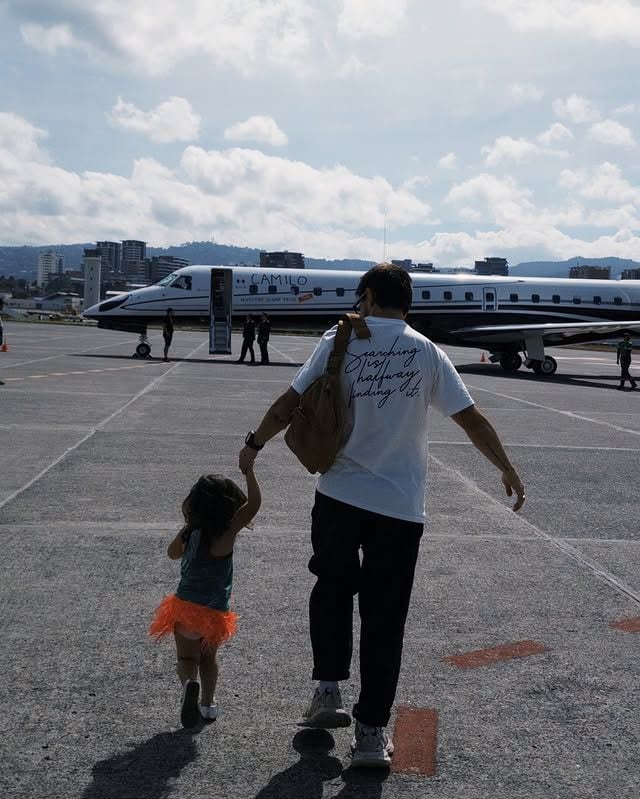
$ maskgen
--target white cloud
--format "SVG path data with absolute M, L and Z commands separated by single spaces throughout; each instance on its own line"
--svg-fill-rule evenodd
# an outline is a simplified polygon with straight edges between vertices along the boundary
M 481 152 L 486 155 L 485 162 L 488 166 L 496 166 L 504 161 L 513 161 L 520 162 L 538 153 L 539 149 L 535 144 L 523 138 L 515 139 L 509 136 L 499 136 L 491 146 L 483 146 Z
M 633 103 L 628 103 L 617 107 L 614 109 L 613 113 L 621 116 L 632 115 L 636 113 L 640 110 L 640 106 Z
M 388 37 L 398 32 L 406 21 L 407 0 L 395 0 L 391 3 L 387 0 L 344 0 L 344 5 L 337 24 L 338 32 L 343 36 L 356 39 L 370 37 Z
M 40 141 L 49 137 L 47 132 L 33 125 L 21 116 L 12 113 L 0 112 L 0 166 L 7 168 L 10 162 L 15 162 L 17 169 L 22 162 L 36 162 L 47 163 L 49 160 L 48 155 L 40 148 Z
M 453 152 L 449 152 L 449 153 L 440 158 L 437 163 L 438 167 L 443 169 L 452 170 L 457 168 L 457 155 Z
M 181 141 L 191 141 L 198 138 L 201 119 L 199 115 L 194 112 L 189 102 L 184 98 L 174 96 L 159 104 L 156 108 L 149 111 L 143 111 L 139 109 L 131 102 L 127 102 L 120 97 L 107 116 L 110 123 L 113 127 L 136 132 L 144 135 L 153 141 L 161 143 L 167 143 Z
M 338 71 L 338 77 L 344 78 L 357 77 L 370 72 L 379 72 L 378 68 L 370 64 L 364 62 L 353 53 L 341 66 Z
M 523 104 L 529 102 L 539 102 L 544 96 L 544 90 L 532 83 L 512 83 L 508 88 L 508 95 L 518 104 Z
M 574 139 L 573 133 L 565 126 L 560 123 L 553 123 L 551 126 L 537 137 L 539 142 L 546 147 L 551 147 L 555 145 L 562 145 Z
M 5 4 L 23 24 L 24 41 L 37 49 L 55 52 L 65 47 L 83 47 L 99 62 L 109 61 L 116 68 L 126 67 L 153 75 L 165 74 L 182 61 L 203 54 L 217 65 L 231 67 L 245 75 L 266 65 L 287 69 L 302 74 L 309 63 L 309 53 L 312 43 L 312 25 L 316 12 L 307 0 L 191 0 L 150 4 L 125 0 L 102 0 L 98 3 L 83 3 L 78 0 L 32 0 L 28 4 L 17 0 L 5 0 Z
M 556 99 L 553 104 L 553 108 L 557 116 L 563 119 L 566 119 L 577 124 L 599 121 L 601 115 L 588 99 L 579 95 L 573 94 L 564 100 L 560 99 Z
M 578 193 L 585 199 L 606 202 L 613 205 L 623 205 L 630 204 L 635 205 L 640 211 L 640 186 L 634 186 L 622 176 L 621 168 L 617 165 L 610 162 L 606 162 L 590 170 L 573 170 L 565 169 L 560 174 L 558 183 L 561 187 Z
M 622 147 L 629 149 L 635 147 L 636 142 L 630 129 L 626 127 L 614 120 L 608 119 L 593 125 L 589 130 L 588 137 L 594 141 L 604 144 Z
M 640 7 L 632 0 L 535 0 L 476 0 L 477 4 L 504 17 L 513 28 L 520 31 L 549 32 L 571 36 L 579 35 L 600 41 L 622 41 L 635 45 L 640 44 Z
M 251 141 L 266 144 L 277 147 L 284 146 L 288 143 L 288 137 L 279 127 L 272 117 L 261 115 L 255 115 L 242 122 L 236 123 L 225 130 L 224 135 L 225 139 L 231 141 Z

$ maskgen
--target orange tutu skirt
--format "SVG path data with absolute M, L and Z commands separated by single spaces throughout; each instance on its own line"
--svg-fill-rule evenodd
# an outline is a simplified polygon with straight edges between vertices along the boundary
M 181 599 L 173 594 L 165 597 L 155 611 L 153 620 L 149 629 L 149 635 L 157 640 L 169 635 L 173 635 L 176 624 L 181 625 L 182 629 L 201 638 L 203 647 L 208 645 L 216 647 L 233 636 L 236 630 L 237 614 L 231 611 L 221 611 Z

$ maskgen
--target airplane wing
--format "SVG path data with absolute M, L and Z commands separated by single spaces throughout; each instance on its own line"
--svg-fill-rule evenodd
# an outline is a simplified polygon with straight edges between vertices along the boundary
M 535 336 L 541 336 L 545 345 L 552 346 L 589 341 L 619 336 L 628 331 L 635 336 L 640 336 L 640 320 L 622 321 L 617 321 L 521 325 L 494 325 L 465 327 L 450 331 L 452 335 L 470 344 L 482 342 L 485 346 L 489 344 L 505 344 L 516 343 Z

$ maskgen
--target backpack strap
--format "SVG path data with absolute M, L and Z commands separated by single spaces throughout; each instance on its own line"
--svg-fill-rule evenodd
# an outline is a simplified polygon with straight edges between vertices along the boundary
M 352 313 L 346 313 L 339 322 L 335 337 L 333 350 L 329 357 L 326 370 L 328 374 L 333 375 L 337 374 L 344 357 L 352 331 L 355 332 L 358 338 L 370 338 L 370 331 L 364 320 L 358 314 Z

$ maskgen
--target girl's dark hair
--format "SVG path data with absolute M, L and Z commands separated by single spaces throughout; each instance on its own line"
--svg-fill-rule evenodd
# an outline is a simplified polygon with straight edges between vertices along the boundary
M 408 313 L 412 300 L 412 285 L 411 278 L 406 270 L 401 267 L 388 263 L 381 263 L 368 270 L 362 277 L 356 290 L 356 297 L 361 297 L 365 292 L 367 288 L 371 288 L 375 303 L 381 308 L 391 308 Z
M 211 474 L 201 476 L 192 488 L 182 504 L 182 510 L 185 520 L 185 525 L 182 531 L 183 538 L 186 542 L 194 529 L 201 529 L 200 551 L 208 553 L 212 540 L 219 537 L 228 529 L 235 514 L 239 508 L 247 502 L 246 495 L 235 482 L 221 475 Z

